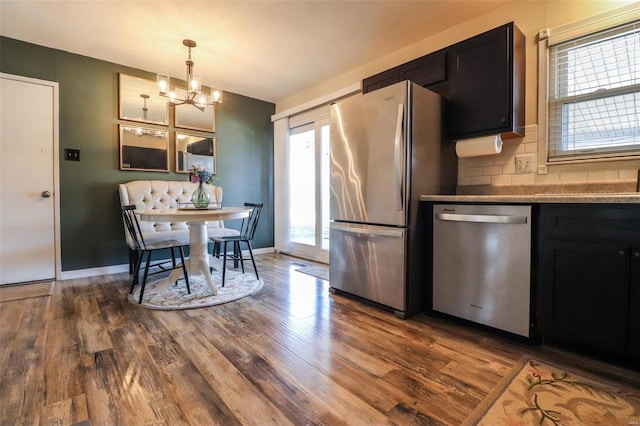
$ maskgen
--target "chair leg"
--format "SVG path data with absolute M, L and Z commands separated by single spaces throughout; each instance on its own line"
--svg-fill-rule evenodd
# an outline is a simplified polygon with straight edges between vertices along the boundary
M 139 252 L 135 251 L 135 256 L 134 254 L 135 259 L 134 274 L 132 278 L 132 282 L 130 290 L 130 294 L 132 294 L 136 285 L 138 284 L 139 276 L 140 271 L 142 262 L 142 257 Z
M 259 279 L 258 273 L 252 250 L 251 240 L 246 240 L 249 252 L 253 265 L 256 275 L 256 279 Z
M 237 261 L 239 261 L 242 268 L 242 273 L 244 274 L 245 273 L 244 264 L 244 260 L 242 254 L 242 252 L 239 241 L 234 241 L 234 253 L 236 261 L 235 267 L 237 268 Z
M 234 241 L 233 244 L 233 249 L 234 269 L 237 269 L 238 267 L 239 260 L 238 259 L 238 253 L 237 242 Z
M 223 262 L 222 281 L 222 287 L 224 287 L 225 282 L 226 270 L 227 250 L 227 241 L 224 242 L 223 251 Z
M 176 259 L 174 249 L 173 247 L 171 250 L 172 266 L 174 270 L 176 267 Z
M 184 258 L 184 251 L 182 246 L 180 246 L 179 248 L 178 246 L 180 258 L 182 264 L 183 272 L 187 289 L 189 295 L 190 293 L 191 295 L 190 289 L 190 285 L 188 275 L 188 273 Z M 172 251 L 173 253 L 173 248 Z
M 151 251 L 147 251 L 147 260 L 145 266 L 145 270 L 141 287 L 139 299 L 139 304 L 141 304 L 143 297 L 143 295 L 147 280 L 149 268 L 151 263 Z
M 211 254 L 212 258 L 214 257 L 219 258 L 219 243 L 212 241 L 211 241 L 207 244 L 212 244 L 212 249 Z M 209 270 L 212 275 L 214 267 L 213 266 L 209 266 Z M 216 256 L 216 249 L 218 249 L 218 253 Z M 207 249 L 208 251 L 208 246 Z
M 134 252 L 133 250 L 129 249 L 129 274 L 132 275 L 134 270 L 135 265 Z

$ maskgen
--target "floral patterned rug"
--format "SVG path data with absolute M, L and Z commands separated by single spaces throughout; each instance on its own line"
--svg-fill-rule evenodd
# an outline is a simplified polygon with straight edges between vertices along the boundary
M 188 309 L 206 307 L 231 302 L 258 292 L 263 286 L 263 279 L 257 279 L 254 273 L 250 269 L 244 274 L 235 271 L 227 270 L 224 287 L 220 287 L 221 279 L 221 272 L 214 270 L 212 274 L 213 281 L 217 284 L 218 294 L 213 296 L 203 276 L 189 276 L 191 294 L 187 293 L 184 279 L 179 279 L 177 283 L 162 292 L 157 292 L 156 288 L 162 280 L 147 283 L 141 305 L 137 304 L 140 292 L 140 286 L 136 286 L 134 292 L 129 295 L 129 301 L 133 304 L 151 309 L 166 310 Z
M 602 425 L 640 425 L 640 390 L 626 388 L 621 385 L 592 377 L 586 373 L 577 373 L 529 358 L 524 358 L 514 369 L 487 397 L 465 421 L 464 425 Z

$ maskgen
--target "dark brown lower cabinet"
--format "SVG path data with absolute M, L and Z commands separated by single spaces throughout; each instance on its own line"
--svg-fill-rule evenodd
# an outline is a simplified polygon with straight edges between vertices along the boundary
M 625 355 L 628 332 L 629 271 L 629 254 L 627 248 L 619 245 L 563 241 L 549 241 L 545 246 L 544 258 L 541 263 L 549 269 L 543 272 L 552 292 L 551 321 L 545 331 L 547 338 L 617 355 Z
M 631 259 L 631 270 L 629 300 L 629 341 L 628 352 L 633 359 L 638 360 L 637 363 L 640 364 L 640 246 L 634 246 L 632 250 Z
M 589 355 L 596 355 L 631 361 L 640 367 L 640 205 L 636 208 L 627 206 L 618 208 L 607 206 L 565 205 L 561 206 L 542 206 L 540 212 L 540 225 L 537 313 L 541 332 L 544 342 L 577 349 Z

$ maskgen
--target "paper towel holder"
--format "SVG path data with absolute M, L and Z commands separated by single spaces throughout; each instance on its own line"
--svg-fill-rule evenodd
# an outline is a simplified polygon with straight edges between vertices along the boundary
M 456 153 L 459 158 L 483 156 L 501 154 L 503 145 L 501 134 L 496 134 L 475 138 L 465 139 L 456 141 L 455 149 Z

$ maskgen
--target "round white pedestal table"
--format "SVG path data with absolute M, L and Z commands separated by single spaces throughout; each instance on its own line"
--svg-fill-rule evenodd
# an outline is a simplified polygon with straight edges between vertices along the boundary
M 248 217 L 252 209 L 244 207 L 224 207 L 216 210 L 194 209 L 152 209 L 139 211 L 140 220 L 158 222 L 186 222 L 189 226 L 189 247 L 190 251 L 189 258 L 185 261 L 187 269 L 189 275 L 203 275 L 213 295 L 217 295 L 217 289 L 212 279 L 209 268 L 208 249 L 207 251 L 208 239 L 206 222 L 210 221 L 240 219 Z M 176 268 L 171 273 L 167 280 L 156 288 L 159 292 L 163 291 L 178 279 L 183 273 L 181 268 Z

